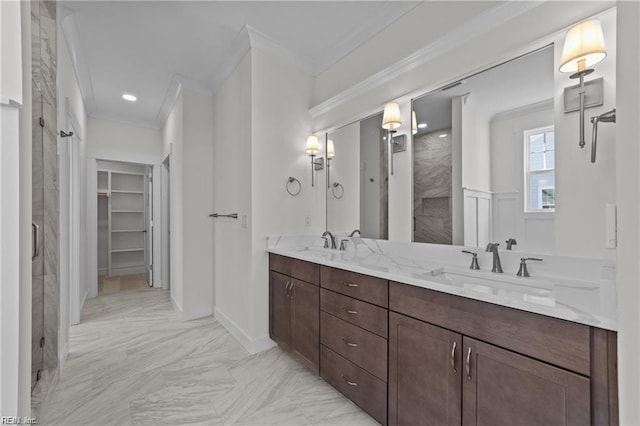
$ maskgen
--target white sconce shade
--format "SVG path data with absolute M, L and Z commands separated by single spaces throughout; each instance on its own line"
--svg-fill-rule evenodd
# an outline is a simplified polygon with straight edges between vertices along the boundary
M 567 32 L 563 49 L 560 70 L 562 72 L 579 72 L 596 64 L 603 60 L 606 56 L 603 33 L 600 21 L 596 20 L 590 20 L 581 23 L 569 29 Z
M 309 135 L 307 141 L 305 150 L 308 155 L 310 155 L 314 156 L 318 153 L 320 149 L 320 146 L 317 135 Z
M 417 119 L 415 111 L 412 111 L 412 126 L 411 124 L 412 131 L 412 135 L 413 135 L 417 134 L 418 130 L 417 121 Z
M 334 144 L 333 140 L 330 140 L 330 138 L 327 142 L 327 158 L 330 159 L 334 157 L 335 155 L 335 151 Z
M 398 129 L 402 125 L 400 117 L 400 113 L 399 104 L 395 102 L 390 102 L 385 105 L 383 115 L 383 119 L 382 128 L 388 130 L 393 130 Z

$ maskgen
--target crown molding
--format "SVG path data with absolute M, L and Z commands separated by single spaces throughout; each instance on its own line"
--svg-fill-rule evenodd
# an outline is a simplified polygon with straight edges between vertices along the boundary
M 237 67 L 241 62 L 251 47 L 251 43 L 248 26 L 246 24 L 240 31 L 227 50 L 225 55 L 222 55 L 224 59 L 221 66 L 217 69 L 209 80 L 209 86 L 211 87 L 213 94 L 216 94 L 222 84 Z
M 155 119 L 155 126 L 162 128 L 174 107 L 176 101 L 183 90 L 186 89 L 208 96 L 213 96 L 213 92 L 211 88 L 197 81 L 180 74 L 174 74 L 171 79 L 166 91 L 160 108 Z
M 75 12 L 63 6 L 59 6 L 60 25 L 66 44 L 81 94 L 87 114 L 94 112 L 96 107 L 94 89 L 83 46 L 80 35 L 79 28 Z
M 409 2 L 386 1 L 377 9 L 375 17 L 368 21 L 362 21 L 354 24 L 354 28 L 352 32 L 343 38 L 318 58 L 310 59 L 311 73 L 314 77 L 325 71 L 382 31 L 386 28 L 392 25 L 396 21 L 412 11 L 422 3 L 419 1 Z M 373 33 L 363 36 L 370 27 L 379 29 Z M 390 13 L 397 14 L 394 20 L 389 22 L 388 18 Z M 402 11 L 398 13 L 397 9 L 402 7 Z
M 244 25 L 249 35 L 251 49 L 254 48 L 270 54 L 290 63 L 307 74 L 312 74 L 313 69 L 310 63 L 310 59 L 295 54 L 270 37 L 254 28 L 248 25 Z
M 313 118 L 326 113 L 334 108 L 371 90 L 384 84 L 388 83 L 409 71 L 418 67 L 440 56 L 446 52 L 492 29 L 497 25 L 510 20 L 538 6 L 542 3 L 538 1 L 530 2 L 515 1 L 502 3 L 465 23 L 413 53 L 338 94 L 310 108 L 310 113 Z

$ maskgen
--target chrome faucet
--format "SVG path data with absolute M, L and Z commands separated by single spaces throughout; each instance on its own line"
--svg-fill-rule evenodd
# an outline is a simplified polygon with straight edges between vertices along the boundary
M 512 237 L 505 241 L 506 243 L 506 250 L 512 250 L 512 246 L 515 245 L 517 245 L 517 242 L 515 238 Z
M 358 229 L 354 229 L 349 235 L 349 237 L 354 237 L 356 233 L 357 233 L 360 238 L 361 236 L 361 231 Z
M 325 240 L 325 248 L 329 248 L 329 246 L 327 237 L 329 237 L 331 241 L 330 247 L 331 249 L 335 249 L 337 248 L 335 238 L 329 231 L 325 231 L 322 235 L 322 239 L 323 237 Z
M 499 255 L 498 250 L 499 243 L 489 243 L 486 248 L 486 252 L 491 252 L 493 255 L 493 264 L 491 272 L 499 273 L 503 273 L 503 271 Z
M 521 258 L 520 266 L 518 271 L 516 275 L 519 277 L 530 277 L 530 275 L 528 271 L 526 261 L 530 260 L 537 261 L 543 261 L 543 259 L 537 258 Z

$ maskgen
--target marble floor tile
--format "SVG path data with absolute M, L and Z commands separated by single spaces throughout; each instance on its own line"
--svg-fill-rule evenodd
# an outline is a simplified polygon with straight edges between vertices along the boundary
M 377 424 L 374 420 L 330 386 L 277 347 L 252 356 L 212 317 L 185 322 L 179 321 L 170 303 L 168 291 L 138 288 L 111 294 L 103 294 L 86 302 L 81 322 L 70 329 L 70 353 L 49 402 L 43 407 L 39 424 L 52 425 L 319 425 L 366 425 Z

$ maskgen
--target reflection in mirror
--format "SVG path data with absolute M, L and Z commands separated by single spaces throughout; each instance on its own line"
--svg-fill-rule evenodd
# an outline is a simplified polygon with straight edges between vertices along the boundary
M 412 101 L 412 109 L 416 115 L 418 131 L 413 137 L 413 196 L 414 206 L 413 241 L 420 242 L 484 247 L 490 242 L 498 242 L 505 248 L 507 239 L 516 239 L 514 249 L 551 253 L 555 251 L 554 217 L 555 203 L 554 120 L 553 100 L 554 92 L 554 46 L 549 46 L 444 87 Z
M 327 137 L 327 152 L 331 152 L 332 145 L 334 153 L 328 164 L 327 172 L 327 228 L 336 234 L 349 234 L 356 229 L 360 230 L 361 236 L 367 238 L 386 239 L 388 234 L 388 186 L 386 154 L 386 133 L 382 129 L 382 112 L 332 131 Z

